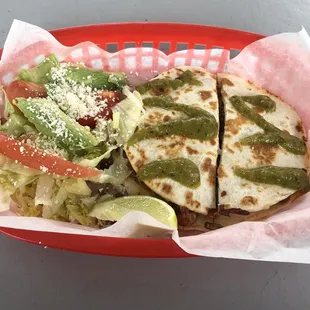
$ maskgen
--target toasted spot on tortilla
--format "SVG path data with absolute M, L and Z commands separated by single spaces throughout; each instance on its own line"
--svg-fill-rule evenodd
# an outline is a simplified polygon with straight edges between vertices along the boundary
M 215 138 L 211 138 L 210 141 L 211 145 L 216 145 L 216 141 Z
M 229 152 L 233 154 L 235 153 L 234 150 L 233 150 L 227 146 L 226 148 L 228 151 Z
M 142 149 L 138 149 L 138 152 L 142 160 L 147 160 L 147 158 L 145 154 L 145 151 Z
M 222 78 L 220 79 L 220 83 L 222 86 L 225 85 L 230 86 L 234 86 L 234 83 L 233 82 L 226 78 Z
M 144 126 L 147 125 L 154 125 L 158 123 L 162 122 L 163 118 L 164 118 L 164 114 L 160 112 L 156 111 L 151 111 L 153 112 L 150 112 L 147 118 L 147 119 L 144 120 Z
M 222 166 L 219 166 L 218 171 L 218 177 L 221 178 L 227 177 L 227 175 L 223 169 Z
M 269 165 L 273 163 L 276 157 L 277 153 L 278 146 L 268 145 L 255 145 L 250 147 L 253 155 L 253 157 L 259 164 L 264 165 Z
M 172 115 L 175 115 L 176 114 L 173 110 L 172 113 Z
M 176 101 L 180 98 L 177 96 L 173 97 L 174 100 Z
M 186 93 L 193 91 L 193 88 L 192 87 L 188 87 L 183 91 Z
M 266 111 L 262 108 L 257 106 L 256 106 L 251 109 L 260 114 L 261 114 L 265 112 Z
M 182 147 L 184 147 L 184 143 L 186 139 L 185 137 L 178 137 L 178 138 L 176 137 L 174 142 L 169 145 L 170 148 L 173 148 L 177 146 Z
M 213 152 L 209 151 L 205 154 L 207 155 L 216 156 L 217 154 Z
M 161 183 L 153 180 L 151 180 L 147 182 L 149 185 L 149 187 L 154 188 L 159 188 L 161 185 Z
M 227 109 L 226 112 L 234 114 L 235 112 L 233 110 L 229 109 Z
M 240 150 L 240 153 L 242 151 L 242 147 L 240 143 L 238 142 L 237 141 L 234 145 Z
M 136 161 L 135 166 L 139 171 L 144 165 L 144 162 L 143 161 L 139 159 L 139 160 Z
M 209 170 L 211 166 L 211 159 L 209 158 L 205 158 L 205 159 L 202 164 L 201 169 L 205 172 L 209 171 Z
M 198 208 L 200 206 L 200 202 L 193 199 L 193 193 L 188 191 L 185 194 L 185 196 L 186 204 L 191 206 L 194 207 Z
M 127 156 L 130 161 L 132 161 L 134 158 L 133 154 L 128 150 L 127 152 Z
M 167 122 L 172 119 L 169 117 L 171 116 L 165 115 L 163 119 L 164 122 Z
M 181 69 L 179 68 L 176 68 L 177 73 L 180 75 L 183 73 L 185 72 Z
M 172 190 L 172 186 L 170 184 L 164 183 L 163 183 L 162 187 L 162 191 L 167 194 L 170 194 Z
M 307 138 L 304 136 L 302 136 L 302 139 L 306 142 L 307 142 Z
M 228 94 L 223 88 L 222 93 L 222 97 L 224 98 L 228 98 Z
M 170 93 L 171 89 L 172 88 L 167 88 L 161 87 L 163 88 L 155 88 L 150 90 L 150 94 L 157 96 L 164 95 L 168 95 Z
M 212 92 L 210 91 L 200 91 L 199 94 L 202 100 L 204 101 L 212 97 Z
M 209 104 L 212 110 L 216 110 L 217 108 L 217 102 L 215 101 L 211 101 Z
M 256 205 L 258 201 L 258 199 L 254 197 L 250 196 L 246 196 L 244 197 L 243 197 L 240 203 L 243 206 Z
M 191 155 L 195 154 L 199 154 L 199 152 L 195 149 L 192 148 L 188 146 L 186 146 L 186 148 L 187 152 Z
M 212 165 L 211 165 L 209 169 L 208 180 L 209 185 L 213 187 L 215 185 L 216 181 L 216 167 Z
M 225 133 L 224 136 L 226 138 L 231 138 L 233 136 L 227 133 Z
M 250 188 L 250 185 L 247 183 L 241 183 L 241 187 Z
M 181 136 L 179 137 L 175 137 L 175 141 L 174 142 L 169 144 L 170 145 L 165 145 L 163 144 L 158 146 L 158 148 L 162 149 L 169 158 L 174 158 L 178 157 L 181 151 L 185 146 L 186 138 Z
M 297 127 L 295 127 L 298 132 L 302 132 L 303 131 L 303 127 L 301 122 L 299 121 L 296 126 Z
M 239 114 L 238 115 L 236 118 L 227 120 L 226 123 L 225 130 L 232 133 L 232 134 L 236 135 L 244 124 L 247 123 L 247 119 L 243 116 Z
M 222 191 L 221 193 L 221 197 L 223 197 L 227 195 L 227 192 L 226 191 Z

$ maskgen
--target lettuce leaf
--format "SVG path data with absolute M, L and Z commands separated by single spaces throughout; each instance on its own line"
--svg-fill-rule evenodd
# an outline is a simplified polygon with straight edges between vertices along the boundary
M 132 170 L 128 165 L 128 161 L 123 155 L 123 151 L 121 148 L 119 151 L 114 154 L 112 154 L 113 158 L 113 163 L 108 169 L 104 169 L 102 173 L 99 176 L 92 178 L 89 180 L 95 183 L 110 183 L 114 185 L 122 185 L 127 178 L 129 177 L 132 172 Z
M 87 215 L 88 211 L 87 209 L 83 209 L 81 206 L 73 204 L 67 204 L 66 206 L 69 213 L 69 218 L 71 222 L 76 222 L 85 226 L 94 227 L 96 227 L 97 222 L 96 218 L 91 217 Z
M 13 114 L 12 113 L 4 124 L 0 125 L 0 132 L 6 133 L 8 135 L 16 137 L 20 137 L 21 135 L 25 133 L 25 125 L 29 124 L 28 120 L 19 113 L 14 111 Z
M 109 136 L 115 141 L 118 146 L 123 146 L 129 139 L 133 134 L 135 130 L 139 124 L 141 117 L 144 112 L 142 99 L 140 95 L 137 91 L 130 92 L 128 87 L 124 87 L 123 92 L 127 98 L 123 100 L 119 103 L 113 107 L 113 121 L 109 123 L 109 128 L 110 134 Z
M 117 148 L 116 146 L 110 146 L 106 147 L 102 148 L 96 148 L 90 152 L 85 157 L 81 158 L 75 158 L 73 162 L 83 166 L 93 168 L 97 166 L 103 159 L 107 159 L 111 156 L 111 152 Z
M 52 82 L 51 71 L 52 68 L 60 66 L 59 65 L 59 63 L 55 55 L 51 54 L 51 55 L 47 57 L 38 65 L 34 67 L 29 69 L 25 69 L 21 70 L 18 76 L 18 79 L 30 82 L 32 82 L 40 84 L 45 84 L 51 82 Z

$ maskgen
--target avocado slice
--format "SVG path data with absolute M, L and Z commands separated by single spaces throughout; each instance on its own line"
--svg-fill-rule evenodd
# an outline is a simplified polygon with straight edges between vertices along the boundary
M 87 127 L 84 127 L 79 124 L 73 119 L 66 115 L 52 100 L 44 98 L 34 98 L 30 99 L 18 98 L 15 103 L 29 121 L 34 124 L 38 131 L 47 136 L 55 138 L 55 143 L 59 146 L 66 149 L 70 152 L 75 152 L 88 149 L 98 145 L 99 141 L 97 139 L 90 131 Z

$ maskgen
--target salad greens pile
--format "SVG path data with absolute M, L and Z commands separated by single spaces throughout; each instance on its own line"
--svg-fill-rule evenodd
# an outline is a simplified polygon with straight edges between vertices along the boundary
M 131 175 L 132 171 L 122 149 L 134 132 L 143 114 L 143 105 L 140 95 L 137 91 L 131 92 L 124 73 L 90 69 L 81 64 L 60 63 L 54 55 L 50 55 L 34 68 L 21 70 L 16 79 L 5 90 L 5 105 L 4 118 L 0 125 L 0 211 L 8 210 L 11 199 L 17 203 L 21 216 L 39 216 L 50 219 L 62 220 L 94 227 L 103 227 L 108 223 L 88 215 L 95 204 L 113 198 L 145 191 Z

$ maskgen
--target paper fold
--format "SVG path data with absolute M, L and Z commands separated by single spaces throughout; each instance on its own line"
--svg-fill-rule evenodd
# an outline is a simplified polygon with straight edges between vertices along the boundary
M 310 54 L 310 39 L 304 28 L 299 33 L 286 33 L 266 38 L 253 43 L 247 47 L 233 60 L 229 61 L 229 52 L 225 50 L 190 50 L 177 52 L 168 56 L 158 50 L 150 48 L 128 49 L 112 54 L 102 50 L 93 43 L 85 42 L 73 47 L 65 47 L 46 31 L 38 27 L 19 21 L 14 21 L 7 39 L 0 64 L 0 83 L 6 85 L 13 79 L 21 68 L 30 67 L 41 61 L 43 57 L 53 53 L 62 61 L 83 61 L 87 65 L 95 68 L 126 72 L 132 85 L 143 82 L 170 68 L 180 65 L 190 65 L 201 66 L 215 73 L 224 71 L 226 67 L 229 72 L 245 78 L 277 95 L 294 107 L 301 117 L 306 128 L 310 129 Z M 17 217 L 12 213 L 0 213 L 0 226 L 25 229 L 88 235 L 130 237 L 147 237 L 166 238 L 172 236 L 173 240 L 188 253 L 204 256 L 289 262 L 310 263 L 310 195 L 308 194 L 294 202 L 291 209 L 271 217 L 264 222 L 245 222 L 203 234 L 180 238 L 177 231 L 171 231 L 145 213 L 137 212 L 130 213 L 117 223 L 107 229 L 97 230 L 77 225 L 38 218 Z

